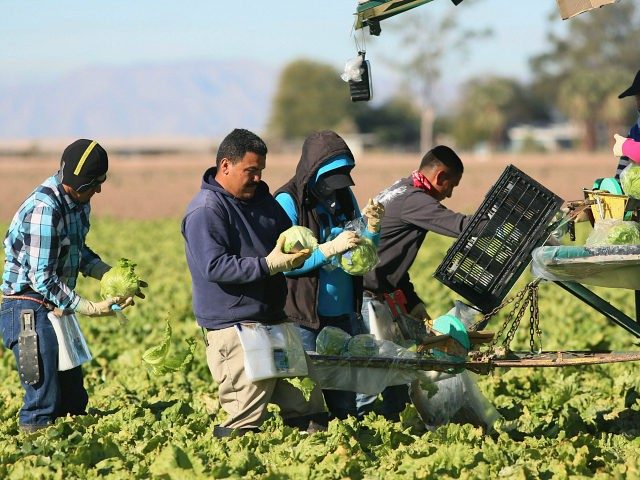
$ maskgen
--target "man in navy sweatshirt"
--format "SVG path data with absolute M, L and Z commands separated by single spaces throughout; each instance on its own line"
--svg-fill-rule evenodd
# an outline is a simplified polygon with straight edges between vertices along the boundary
M 214 436 L 224 436 L 258 429 L 264 419 L 269 401 L 278 404 L 285 423 L 304 428 L 325 410 L 320 389 L 315 389 L 308 401 L 292 384 L 277 378 L 253 381 L 247 377 L 244 366 L 244 353 L 235 325 L 253 323 L 272 325 L 288 321 L 284 309 L 288 288 L 283 272 L 299 267 L 311 254 L 306 250 L 290 254 L 283 253 L 284 237 L 280 234 L 292 225 L 283 208 L 274 200 L 261 176 L 266 164 L 267 147 L 259 137 L 247 130 L 235 129 L 221 143 L 217 152 L 216 165 L 205 172 L 200 190 L 188 206 L 182 225 L 187 260 L 192 279 L 194 313 L 199 326 L 206 330 L 207 360 L 212 376 L 219 386 L 220 405 L 228 414 L 226 421 L 214 429 Z

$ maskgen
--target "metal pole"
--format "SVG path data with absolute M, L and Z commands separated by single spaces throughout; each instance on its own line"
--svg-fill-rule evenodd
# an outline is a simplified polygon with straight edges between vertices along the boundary
M 634 320 L 581 284 L 575 282 L 563 281 L 556 281 L 555 283 L 585 303 L 604 315 L 609 319 L 640 339 L 640 324 Z M 638 300 L 638 295 L 636 291 L 636 307 Z

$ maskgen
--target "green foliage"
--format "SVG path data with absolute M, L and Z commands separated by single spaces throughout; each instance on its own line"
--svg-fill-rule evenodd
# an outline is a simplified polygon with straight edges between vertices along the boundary
M 487 142 L 493 150 L 498 149 L 506 139 L 507 128 L 518 123 L 545 119 L 546 113 L 543 103 L 530 93 L 528 89 L 515 80 L 501 77 L 490 77 L 479 79 L 472 79 L 463 86 L 462 93 L 453 119 L 451 132 L 459 146 L 463 148 L 471 148 L 482 142 Z
M 0 478 L 104 478 L 123 479 L 166 478 L 328 479 L 527 478 L 639 478 L 640 460 L 637 454 L 640 434 L 640 365 L 635 363 L 556 369 L 526 369 L 496 370 L 494 375 L 479 377 L 479 386 L 515 430 L 500 429 L 490 436 L 474 425 L 450 424 L 428 432 L 419 421 L 414 406 L 407 407 L 396 424 L 372 413 L 360 423 L 354 419 L 330 422 L 328 431 L 310 435 L 283 425 L 275 407 L 260 432 L 223 440 L 212 438 L 212 426 L 225 418 L 217 403 L 217 388 L 207 367 L 204 345 L 192 314 L 190 284 L 178 221 L 118 221 L 94 217 L 88 244 L 108 262 L 118 260 L 107 255 L 125 252 L 138 261 L 139 274 L 150 282 L 146 298 L 128 313 L 130 322 L 123 329 L 116 319 L 79 319 L 95 359 L 84 366 L 85 384 L 91 397 L 87 416 L 61 418 L 44 431 L 34 434 L 19 433 L 16 420 L 23 396 L 11 351 L 0 349 L 0 373 L 4 380 L 0 395 Z M 634 350 L 634 338 L 552 283 L 540 285 L 540 316 L 545 350 L 566 349 Z M 448 312 L 457 296 L 431 276 L 452 240 L 429 233 L 411 272 L 419 295 L 425 299 L 432 317 Z M 163 341 L 166 313 L 170 311 L 174 338 L 197 340 L 194 359 L 184 370 L 159 376 L 151 375 L 140 357 L 146 349 Z M 632 291 L 596 288 L 596 292 L 628 313 L 633 312 L 634 296 Z M 79 289 L 84 296 L 98 295 L 99 282 L 80 276 Z M 514 348 L 528 349 L 528 327 L 516 335 Z M 508 307 L 489 322 L 489 329 L 495 332 L 506 318 Z M 513 294 L 531 278 L 527 272 L 514 288 Z
M 417 149 L 420 141 L 420 111 L 415 101 L 405 95 L 398 95 L 378 106 L 373 106 L 367 103 L 357 105 L 355 109 L 355 121 L 361 133 L 372 133 L 375 137 L 376 145 L 404 149 Z
M 617 99 L 617 95 L 630 84 L 638 68 L 636 40 L 640 34 L 640 11 L 634 2 L 623 2 L 614 8 L 604 8 L 570 19 L 566 35 L 560 36 L 555 33 L 552 25 L 549 35 L 549 50 L 530 60 L 535 79 L 533 88 L 538 94 L 559 107 L 567 117 L 584 125 L 583 147 L 596 148 L 596 128 L 598 123 L 616 126 L 631 123 L 633 113 L 629 104 Z M 559 17 L 554 15 L 554 20 L 559 22 Z
M 348 85 L 339 77 L 339 72 L 329 65 L 310 60 L 300 59 L 292 62 L 285 67 L 281 73 L 276 93 L 273 100 L 268 130 L 272 137 L 286 139 L 296 139 L 305 137 L 314 131 L 326 129 L 337 129 L 345 119 L 353 119 L 348 91 Z
M 169 322 L 167 319 L 163 338 L 161 343 L 146 350 L 142 356 L 143 361 L 150 365 L 154 374 L 159 375 L 171 372 L 182 370 L 188 366 L 193 359 L 194 352 L 196 345 L 194 339 L 188 339 L 187 342 L 189 347 L 187 353 L 183 355 L 175 355 L 169 356 L 169 352 L 171 347 L 172 330 Z
M 100 292 L 102 299 L 113 297 L 133 297 L 139 290 L 139 278 L 134 270 L 136 264 L 125 258 L 121 258 L 116 265 L 104 274 L 100 282 L 101 291 Z

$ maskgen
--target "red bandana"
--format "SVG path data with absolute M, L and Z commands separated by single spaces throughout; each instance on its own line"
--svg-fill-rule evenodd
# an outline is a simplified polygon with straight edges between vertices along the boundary
M 413 186 L 422 190 L 428 193 L 432 191 L 433 187 L 429 180 L 419 171 L 417 170 L 412 173 L 413 182 Z

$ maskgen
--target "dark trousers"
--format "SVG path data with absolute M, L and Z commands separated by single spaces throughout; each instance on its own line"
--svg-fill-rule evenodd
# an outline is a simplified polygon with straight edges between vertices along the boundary
M 19 414 L 19 422 L 21 426 L 44 426 L 52 423 L 56 418 L 70 414 L 84 414 L 89 398 L 83 384 L 83 374 L 80 366 L 66 371 L 58 371 L 58 344 L 54 329 L 47 317 L 49 311 L 39 303 L 27 300 L 12 300 L 4 298 L 0 307 L 0 323 L 5 347 L 12 350 L 19 370 L 19 344 L 18 340 L 21 328 L 20 313 L 22 309 L 34 309 L 36 332 L 38 336 L 38 356 L 40 379 L 35 385 L 29 385 L 21 381 L 25 393 L 22 407 Z
M 300 326 L 299 329 L 305 351 L 316 351 L 316 339 L 320 330 L 325 327 L 330 326 L 340 328 L 348 333 L 352 335 L 363 333 L 359 316 L 344 315 L 336 317 L 320 317 L 321 325 L 320 329 L 315 330 Z M 356 392 L 337 390 L 322 390 L 329 414 L 329 418 L 345 419 L 349 416 L 357 416 L 356 401 Z

